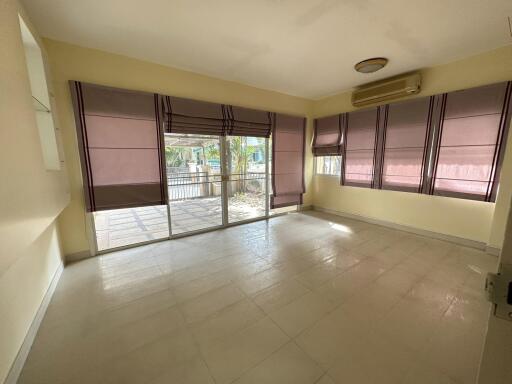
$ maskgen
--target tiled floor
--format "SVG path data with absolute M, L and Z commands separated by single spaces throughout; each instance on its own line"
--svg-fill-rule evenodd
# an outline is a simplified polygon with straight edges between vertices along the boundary
M 483 296 L 484 273 L 495 268 L 497 259 L 477 250 L 356 221 L 311 212 L 307 214 L 293 214 L 214 232 L 105 255 L 68 266 L 62 276 L 22 373 L 19 383 L 152 383 L 216 383 L 427 384 L 474 384 L 489 306 Z
M 94 212 L 98 250 L 103 250 L 169 237 L 167 211 L 167 206 L 153 206 Z M 173 234 L 180 234 L 218 226 L 222 226 L 222 207 L 221 196 L 217 197 L 199 198 L 194 199 L 171 201 L 170 206 Z M 261 217 L 265 215 L 265 195 L 251 195 L 247 198 L 236 196 L 228 197 L 228 218 L 230 224 L 245 220 Z

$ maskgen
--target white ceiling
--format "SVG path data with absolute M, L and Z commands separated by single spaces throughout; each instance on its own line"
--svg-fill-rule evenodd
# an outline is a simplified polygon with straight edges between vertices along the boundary
M 512 43 L 507 17 L 512 15 L 512 0 L 143 0 L 22 0 L 30 16 L 41 34 L 50 38 L 188 70 L 199 73 L 307 98 L 318 98 L 345 90 L 360 84 L 412 70 L 444 63 Z M 367 75 L 356 73 L 352 68 L 357 61 L 376 56 L 388 57 L 390 61 L 385 69 L 375 74 Z

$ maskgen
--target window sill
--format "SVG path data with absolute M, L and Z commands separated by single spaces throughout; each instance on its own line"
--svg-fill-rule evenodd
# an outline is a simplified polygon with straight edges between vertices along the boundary
M 314 176 L 327 177 L 334 178 L 338 178 L 338 179 L 342 176 L 340 175 L 335 175 L 325 174 L 321 174 L 315 173 Z

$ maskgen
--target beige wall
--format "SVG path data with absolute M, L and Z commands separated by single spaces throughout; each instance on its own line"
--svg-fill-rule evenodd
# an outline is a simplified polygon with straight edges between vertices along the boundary
M 0 382 L 4 381 L 51 280 L 61 263 L 61 256 L 56 219 L 69 200 L 67 189 L 66 171 L 45 171 L 38 130 L 32 106 L 30 87 L 18 19 L 19 6 L 16 0 L 3 0 L 0 5 L 0 83 L 2 88 L 0 94 L 0 178 L 1 182 L 0 193 Z M 25 21 L 30 24 L 25 16 Z
M 373 190 L 339 186 L 338 178 L 319 176 L 313 176 L 313 204 L 319 207 L 377 219 L 430 231 L 446 234 L 485 243 L 495 247 L 501 247 L 510 199 L 512 194 L 512 140 L 509 140 L 506 162 L 503 168 L 499 194 L 496 204 L 400 192 Z M 437 67 L 422 70 L 422 91 L 416 98 L 453 90 L 467 88 L 512 79 L 512 45 L 486 53 Z M 313 116 L 319 117 L 355 109 L 350 102 L 350 92 L 340 94 L 316 101 L 313 106 Z
M 45 39 L 45 45 L 50 59 L 56 97 L 60 107 L 60 119 L 63 124 L 63 138 L 71 185 L 71 203 L 63 213 L 59 220 L 62 236 L 63 249 L 66 255 L 85 251 L 89 249 L 86 233 L 81 174 L 77 146 L 75 128 L 67 80 L 77 80 L 123 88 L 147 91 L 215 102 L 231 104 L 299 115 L 309 115 L 311 104 L 308 100 L 200 75 L 126 57 Z M 308 170 L 306 176 L 308 191 L 312 173 Z M 310 192 L 305 197 L 306 204 L 310 204 L 312 197 Z M 307 162 L 311 163 L 310 151 L 307 151 Z M 309 141 L 311 137 L 311 127 L 308 131 Z
M 311 101 L 204 76 L 101 51 L 71 45 L 51 40 L 44 40 L 50 61 L 56 96 L 60 109 L 63 137 L 71 184 L 71 202 L 59 219 L 65 255 L 89 250 L 84 210 L 82 184 L 73 117 L 67 81 L 73 79 L 119 87 L 142 90 L 185 97 L 316 117 L 355 109 L 350 105 L 350 92 L 315 101 Z M 495 211 L 495 204 L 391 191 L 370 190 L 339 186 L 338 179 L 324 176 L 312 176 L 312 157 L 308 149 L 306 163 L 307 193 L 305 197 L 305 204 L 367 217 L 477 241 L 496 247 L 501 247 L 506 216 L 506 205 L 512 195 L 512 150 L 508 152 Z M 507 47 L 441 66 L 422 70 L 423 82 L 422 96 L 512 79 L 512 47 Z M 311 121 L 309 121 L 307 143 L 311 142 Z

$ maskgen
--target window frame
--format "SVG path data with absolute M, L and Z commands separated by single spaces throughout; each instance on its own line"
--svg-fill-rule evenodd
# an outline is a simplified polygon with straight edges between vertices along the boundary
M 315 156 L 314 159 L 314 172 L 315 176 L 339 177 L 341 176 L 342 168 L 342 155 L 323 155 L 321 156 Z M 339 173 L 322 173 L 318 171 L 318 164 L 319 158 L 335 158 L 338 157 L 339 159 Z M 329 164 L 332 165 L 332 159 Z M 332 168 L 331 166 L 328 168 Z

